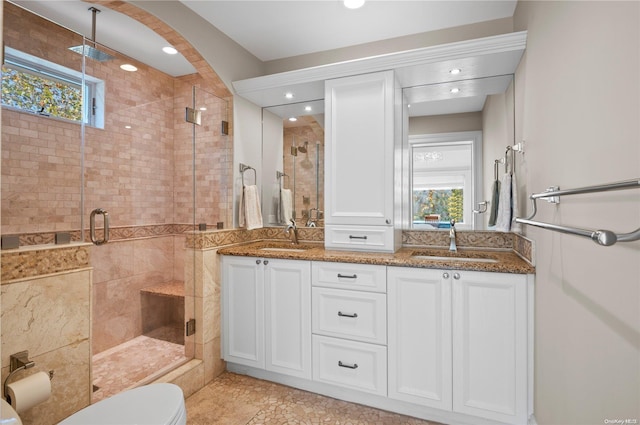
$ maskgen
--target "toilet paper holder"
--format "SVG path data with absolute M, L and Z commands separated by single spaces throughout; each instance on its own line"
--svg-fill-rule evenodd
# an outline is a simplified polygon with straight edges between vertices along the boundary
M 10 355 L 10 363 L 9 374 L 4 381 L 3 386 L 3 395 L 7 398 L 7 385 L 8 381 L 14 373 L 31 368 L 35 366 L 35 362 L 28 359 L 28 350 L 26 350 Z M 53 379 L 54 372 L 55 371 L 51 370 L 47 373 L 49 374 L 49 379 Z

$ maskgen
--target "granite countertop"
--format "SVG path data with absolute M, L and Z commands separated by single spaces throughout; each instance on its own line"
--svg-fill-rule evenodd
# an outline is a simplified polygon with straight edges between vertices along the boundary
M 454 253 L 445 248 L 417 247 L 404 247 L 394 253 L 381 253 L 331 250 L 326 250 L 322 243 L 301 243 L 295 246 L 289 242 L 277 241 L 261 241 L 227 247 L 217 250 L 219 254 L 224 255 L 301 260 L 366 264 L 392 266 L 495 272 L 523 274 L 535 274 L 535 267 L 511 250 L 482 249 L 460 248 Z M 455 260 L 461 257 L 465 260 Z

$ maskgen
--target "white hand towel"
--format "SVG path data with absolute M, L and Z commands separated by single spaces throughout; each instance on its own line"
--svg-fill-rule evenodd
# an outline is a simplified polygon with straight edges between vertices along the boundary
M 292 211 L 293 211 L 292 202 L 292 193 L 290 189 L 281 189 L 281 200 L 282 218 L 285 224 L 289 224 L 291 219 L 293 218 Z
M 498 214 L 494 230 L 499 231 L 507 232 L 510 230 L 511 218 L 511 201 L 512 179 L 511 174 L 506 173 L 503 178 L 500 188 L 500 194 L 498 204 Z
M 243 189 L 239 214 L 239 227 L 245 227 L 249 230 L 263 227 L 262 215 L 261 210 L 257 185 L 250 185 L 248 186 L 244 186 Z
M 511 178 L 511 221 L 512 219 L 510 229 L 512 232 L 521 233 L 521 224 L 516 222 L 515 223 L 515 218 L 521 217 L 520 216 L 518 200 L 518 191 L 516 178 L 516 174 L 514 173 Z

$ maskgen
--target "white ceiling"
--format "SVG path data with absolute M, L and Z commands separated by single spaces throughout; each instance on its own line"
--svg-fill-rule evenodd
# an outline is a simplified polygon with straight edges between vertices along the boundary
M 346 9 L 340 0 L 308 1 L 219 1 L 179 0 L 208 21 L 262 61 L 266 61 L 334 49 L 403 36 L 513 16 L 517 0 L 486 1 L 482 0 L 460 1 L 430 1 L 368 0 L 362 8 L 355 10 Z
M 341 0 L 315 0 L 259 1 L 237 0 L 231 1 L 209 0 L 165 0 L 179 1 L 209 22 L 261 60 L 266 61 L 340 48 L 512 16 L 518 0 L 430 0 L 426 1 L 368 0 L 361 9 L 351 10 L 344 7 Z M 196 72 L 192 65 L 181 55 L 168 56 L 160 50 L 169 44 L 153 31 L 135 20 L 102 6 L 97 7 L 102 11 L 97 15 L 96 41 L 101 44 L 173 76 L 188 75 Z M 32 11 L 87 37 L 91 37 L 91 4 L 78 0 L 10 0 L 15 4 Z M 474 89 L 479 96 L 462 96 L 454 103 L 443 100 L 446 110 L 462 112 L 482 109 L 485 97 L 492 89 Z M 433 64 L 427 69 L 418 66 L 400 70 L 400 74 L 413 70 L 421 75 L 433 75 Z M 264 99 L 250 99 L 259 105 L 280 104 Z M 483 66 L 490 67 L 502 62 L 487 57 Z M 476 73 L 471 78 L 501 74 L 501 72 Z M 411 115 L 423 114 L 416 101 Z M 417 80 L 410 75 L 405 75 L 405 79 Z M 276 113 L 283 115 L 290 112 L 282 110 Z M 433 81 L 424 81 L 420 84 L 433 84 Z M 310 99 L 322 98 L 314 95 Z
M 347 10 L 340 0 L 306 1 L 256 1 L 180 0 L 187 6 L 260 59 L 265 61 L 354 45 L 512 16 L 516 5 L 516 0 L 427 1 L 369 0 L 360 10 Z M 96 41 L 141 62 L 174 76 L 185 75 L 196 71 L 181 55 L 169 56 L 160 51 L 168 43 L 153 31 L 134 20 L 103 6 L 97 6 L 102 11 L 97 17 Z M 76 0 L 10 0 L 16 4 L 86 36 L 91 38 L 91 14 L 88 10 L 91 4 Z

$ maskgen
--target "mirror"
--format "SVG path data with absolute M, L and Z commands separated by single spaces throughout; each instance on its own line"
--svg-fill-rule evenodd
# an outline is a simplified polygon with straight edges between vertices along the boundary
M 483 230 L 487 228 L 492 200 L 486 198 L 486 194 L 491 194 L 491 186 L 498 175 L 494 176 L 495 159 L 504 164 L 505 148 L 514 143 L 514 107 L 513 74 L 405 88 L 403 92 L 405 107 L 406 136 L 404 142 L 405 157 L 404 164 L 408 171 L 407 192 L 404 204 L 407 208 L 404 229 L 433 230 L 450 228 L 450 219 L 455 219 L 456 227 L 465 230 Z
M 265 225 L 273 226 L 287 225 L 290 219 L 294 219 L 299 227 L 323 227 L 324 193 L 324 100 L 307 102 L 289 104 L 263 108 L 263 157 L 262 161 L 263 179 L 262 207 Z

